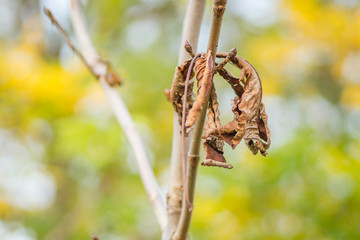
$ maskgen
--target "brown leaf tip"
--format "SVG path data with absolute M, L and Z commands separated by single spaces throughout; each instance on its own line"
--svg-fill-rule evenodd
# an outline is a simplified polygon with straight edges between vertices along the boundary
M 43 12 L 44 12 L 47 17 L 48 15 L 48 17 L 51 21 L 53 24 L 55 22 L 55 18 L 50 10 L 46 7 L 43 8 Z
M 190 57 L 194 57 L 195 55 L 192 48 L 191 44 L 186 40 L 185 46 L 184 47 L 187 52 L 192 56 Z
M 227 57 L 230 59 L 232 59 L 236 56 L 237 52 L 237 51 L 236 47 L 235 47 L 231 49 Z
M 233 166 L 227 163 L 217 161 L 210 159 L 206 159 L 200 164 L 203 166 L 211 166 L 220 167 L 228 169 L 232 169 L 233 167 Z
M 267 154 L 266 150 L 261 140 L 251 139 L 245 139 L 245 143 L 253 154 L 256 155 L 260 150 L 260 153 L 264 156 L 268 155 Z
M 213 136 L 209 136 L 204 144 L 204 150 L 206 154 L 205 159 L 201 164 L 203 166 L 213 166 L 231 169 L 233 168 L 233 166 L 227 163 L 223 155 L 223 148 L 224 144 L 223 140 L 217 137 Z
M 44 7 L 43 10 L 46 15 L 52 15 L 50 10 L 46 7 Z

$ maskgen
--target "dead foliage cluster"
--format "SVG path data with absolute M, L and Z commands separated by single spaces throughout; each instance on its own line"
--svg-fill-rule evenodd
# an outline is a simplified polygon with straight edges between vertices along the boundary
M 246 60 L 236 54 L 236 48 L 232 49 L 229 53 L 221 52 L 216 54 L 216 59 L 225 59 L 220 63 L 216 63 L 210 51 L 196 55 L 193 53 L 190 44 L 186 43 L 185 48 L 193 58 L 176 67 L 171 89 L 168 92 L 168 98 L 172 104 L 175 111 L 179 117 L 179 124 L 184 123 L 181 130 L 187 133 L 191 131 L 203 107 L 207 107 L 207 120 L 205 124 L 203 133 L 205 158 L 201 165 L 206 166 L 216 166 L 230 169 L 232 166 L 227 163 L 223 155 L 223 148 L 225 142 L 234 149 L 243 140 L 253 154 L 260 153 L 265 156 L 270 145 L 270 131 L 267 122 L 268 117 L 265 111 L 265 107 L 262 101 L 262 86 L 260 78 L 254 67 Z M 234 119 L 223 126 L 220 121 L 220 114 L 215 85 L 213 83 L 213 77 L 217 72 L 231 87 L 235 93 L 235 97 L 232 101 L 233 104 L 232 111 L 234 115 Z M 230 63 L 241 71 L 240 76 L 235 76 L 225 68 L 226 63 Z M 195 77 L 198 89 L 196 99 L 194 101 L 194 77 Z

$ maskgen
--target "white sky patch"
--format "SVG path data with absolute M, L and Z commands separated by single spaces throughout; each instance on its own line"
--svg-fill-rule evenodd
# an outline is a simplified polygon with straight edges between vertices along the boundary
M 69 71 L 73 71 L 77 69 L 79 65 L 73 63 L 75 62 L 71 61 L 75 59 L 78 60 L 79 60 L 77 55 L 75 55 L 71 48 L 64 42 L 64 43 L 61 47 L 60 51 L 59 56 L 60 61 L 63 68 Z
M 360 52 L 350 52 L 344 61 L 342 67 L 342 74 L 345 79 L 346 80 L 352 83 L 360 83 Z
M 159 36 L 160 32 L 160 28 L 158 24 L 155 20 L 149 19 L 144 19 L 136 21 L 135 21 L 130 24 L 129 25 L 126 30 L 126 38 L 127 44 L 133 51 L 140 52 L 146 49 L 152 45 L 157 39 Z
M 303 98 L 299 101 L 305 118 L 305 121 L 309 127 L 313 129 L 324 137 L 332 138 L 337 135 L 341 133 L 342 129 L 341 124 L 341 115 L 338 109 L 332 104 L 322 97 L 316 96 L 317 97 Z
M 26 145 L 16 139 L 10 131 L 2 130 L 0 128 L 0 177 L 0 199 L 12 205 L 21 209 L 29 210 L 44 209 L 50 206 L 54 201 L 56 193 L 56 188 L 55 181 L 52 175 L 46 170 L 44 165 L 40 163 L 39 159 L 41 159 L 43 153 L 43 149 L 37 147 L 31 149 Z M 35 145 L 30 143 L 30 147 Z M 27 142 L 32 141 L 28 139 Z
M 204 19 L 204 23 L 203 23 L 200 31 L 198 44 L 198 48 L 197 52 L 206 52 L 207 45 L 210 32 L 210 26 L 211 22 L 206 21 L 206 19 Z
M 265 26 L 273 24 L 277 19 L 279 13 L 278 10 L 278 0 L 258 0 L 254 1 L 242 0 L 238 0 L 234 1 L 228 1 L 227 10 L 228 11 L 243 18 L 247 21 L 257 26 Z
M 49 0 L 40 0 L 40 4 L 39 4 L 41 12 L 42 12 L 44 7 L 46 7 L 51 10 L 55 17 L 65 29 L 69 29 L 70 25 L 70 1 Z M 50 29 L 56 31 L 55 26 L 52 25 L 50 20 L 43 14 L 41 14 L 45 27 L 48 31 Z
M 15 222 L 4 222 L 0 220 L 0 232 L 1 240 L 33 240 L 37 239 L 34 236 L 34 232 L 27 228 L 23 227 L 21 223 Z
M 335 0 L 335 2 L 341 5 L 343 5 L 349 7 L 356 7 L 360 5 L 360 0 Z
M 19 2 L 20 1 L 14 0 L 11 1 L 7 0 L 0 0 L 0 37 L 2 36 L 6 36 L 9 32 L 13 30 L 15 26 L 15 15 L 17 6 Z
M 292 140 L 294 136 L 294 133 L 301 124 L 301 115 L 299 105 L 295 102 L 291 100 L 286 100 L 280 97 L 276 96 L 264 96 L 263 99 L 268 117 L 268 123 L 271 133 L 271 148 L 274 149 L 278 148 Z
M 360 109 L 352 109 L 347 116 L 345 127 L 346 132 L 355 139 L 360 139 Z

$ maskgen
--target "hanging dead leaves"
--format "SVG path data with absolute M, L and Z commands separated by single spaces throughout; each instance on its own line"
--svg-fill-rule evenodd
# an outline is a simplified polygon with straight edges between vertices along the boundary
M 175 111 L 178 114 L 180 126 L 183 120 L 184 122 L 182 131 L 186 134 L 190 132 L 203 107 L 207 106 L 207 120 L 205 124 L 203 137 L 205 140 L 204 145 L 205 159 L 200 165 L 207 166 L 216 166 L 230 169 L 232 166 L 227 163 L 223 155 L 223 150 L 224 142 L 230 145 L 233 149 L 244 139 L 245 143 L 254 155 L 260 152 L 264 157 L 267 153 L 266 151 L 270 146 L 270 132 L 267 122 L 268 118 L 265 111 L 265 107 L 262 101 L 262 87 L 260 78 L 254 67 L 246 60 L 236 54 L 235 48 L 228 53 L 221 52 L 216 54 L 216 58 L 225 59 L 220 63 L 216 63 L 212 57 L 211 52 L 195 55 L 192 51 L 190 44 L 187 41 L 185 48 L 192 57 L 176 68 L 171 89 L 168 95 L 169 99 L 172 103 Z M 213 84 L 213 75 L 217 73 L 230 84 L 236 96 L 233 100 L 233 107 L 232 109 L 234 116 L 233 120 L 223 126 L 220 122 L 220 113 L 215 86 Z M 236 67 L 241 70 L 240 77 L 235 76 L 225 69 L 225 65 L 229 62 Z M 195 74 L 198 88 L 196 100 L 194 100 L 194 95 L 193 91 Z

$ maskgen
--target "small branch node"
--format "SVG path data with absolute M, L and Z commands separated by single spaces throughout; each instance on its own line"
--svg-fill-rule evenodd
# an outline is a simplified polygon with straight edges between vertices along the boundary
M 195 53 L 193 51 L 191 44 L 187 41 L 186 40 L 185 46 L 184 46 L 186 51 L 187 51 L 192 58 L 195 57 Z

